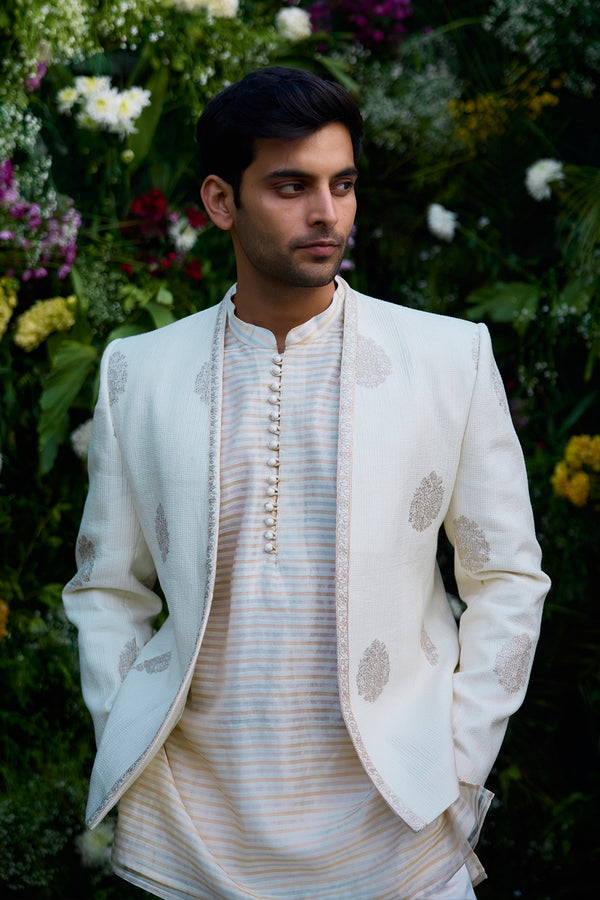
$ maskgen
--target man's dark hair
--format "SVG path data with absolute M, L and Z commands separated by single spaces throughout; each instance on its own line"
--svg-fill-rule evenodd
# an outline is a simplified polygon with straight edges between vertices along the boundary
M 251 72 L 238 82 L 226 88 L 208 102 L 197 123 L 196 138 L 199 148 L 199 173 L 202 182 L 209 174 L 218 175 L 233 187 L 235 203 L 239 207 L 242 172 L 253 162 L 256 138 L 292 140 L 308 136 L 323 126 L 333 122 L 340 122 L 348 128 L 352 143 L 355 165 L 360 157 L 363 133 L 362 117 L 357 105 L 349 93 L 337 83 L 326 80 L 309 71 L 280 67 L 267 67 Z

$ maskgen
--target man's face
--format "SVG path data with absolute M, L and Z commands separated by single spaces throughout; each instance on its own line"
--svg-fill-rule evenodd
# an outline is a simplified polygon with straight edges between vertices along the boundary
M 357 177 L 350 134 L 342 123 L 329 123 L 305 138 L 287 140 L 257 139 L 254 160 L 243 173 L 239 207 L 235 212 L 235 220 L 231 231 L 235 249 L 239 281 L 250 278 L 254 281 L 304 288 L 320 287 L 329 284 L 338 272 L 356 212 L 355 183 Z

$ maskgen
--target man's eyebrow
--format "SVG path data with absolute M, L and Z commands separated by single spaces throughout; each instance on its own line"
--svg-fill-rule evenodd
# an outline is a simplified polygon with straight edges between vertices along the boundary
M 314 179 L 314 174 L 299 169 L 281 168 L 272 171 L 266 174 L 265 179 L 269 180 L 282 178 Z M 354 166 L 350 166 L 334 174 L 332 177 L 335 178 L 351 176 L 358 177 L 358 169 Z

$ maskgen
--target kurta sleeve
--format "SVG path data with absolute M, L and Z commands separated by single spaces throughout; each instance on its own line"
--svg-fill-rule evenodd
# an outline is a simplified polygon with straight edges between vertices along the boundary
M 161 608 L 161 599 L 150 589 L 156 579 L 156 570 L 138 520 L 111 413 L 111 406 L 118 394 L 118 360 L 124 357 L 116 350 L 118 340 L 106 348 L 101 365 L 99 397 L 94 414 L 88 462 L 90 484 L 76 546 L 77 572 L 64 589 L 63 599 L 67 616 L 78 630 L 80 662 L 83 698 L 93 718 L 96 740 L 98 744 L 109 713 L 121 684 L 141 649 L 153 634 L 152 624 Z
M 541 569 L 541 552 L 536 538 L 523 455 L 513 427 L 504 389 L 493 355 L 488 330 L 480 324 L 477 374 L 452 498 L 444 525 L 455 552 L 455 574 L 460 595 L 466 606 L 459 625 L 460 659 L 453 680 L 453 723 L 458 776 L 464 782 L 484 784 L 500 748 L 509 716 L 520 706 L 524 698 L 540 627 L 543 602 L 550 582 Z

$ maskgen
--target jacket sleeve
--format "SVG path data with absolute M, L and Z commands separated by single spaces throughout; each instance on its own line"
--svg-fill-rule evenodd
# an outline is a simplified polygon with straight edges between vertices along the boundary
M 64 589 L 63 600 L 67 616 L 78 630 L 81 677 L 84 700 L 92 716 L 96 739 L 99 743 L 108 715 L 120 686 L 140 650 L 153 634 L 152 623 L 161 609 L 161 600 L 149 587 L 156 581 L 156 570 L 141 529 L 120 451 L 111 414 L 111 397 L 109 387 L 109 362 L 117 341 L 107 348 L 101 363 L 99 397 L 94 414 L 88 461 L 90 484 L 76 546 L 77 573 Z
M 455 552 L 455 574 L 460 595 L 466 606 L 459 625 L 460 658 L 453 680 L 453 723 L 458 779 L 475 784 L 484 784 L 501 746 L 509 716 L 520 706 L 524 698 L 539 633 L 543 603 L 550 581 L 541 570 L 541 552 L 536 538 L 523 455 L 513 427 L 503 385 L 493 356 L 488 330 L 480 324 L 477 372 L 452 499 L 444 525 Z

